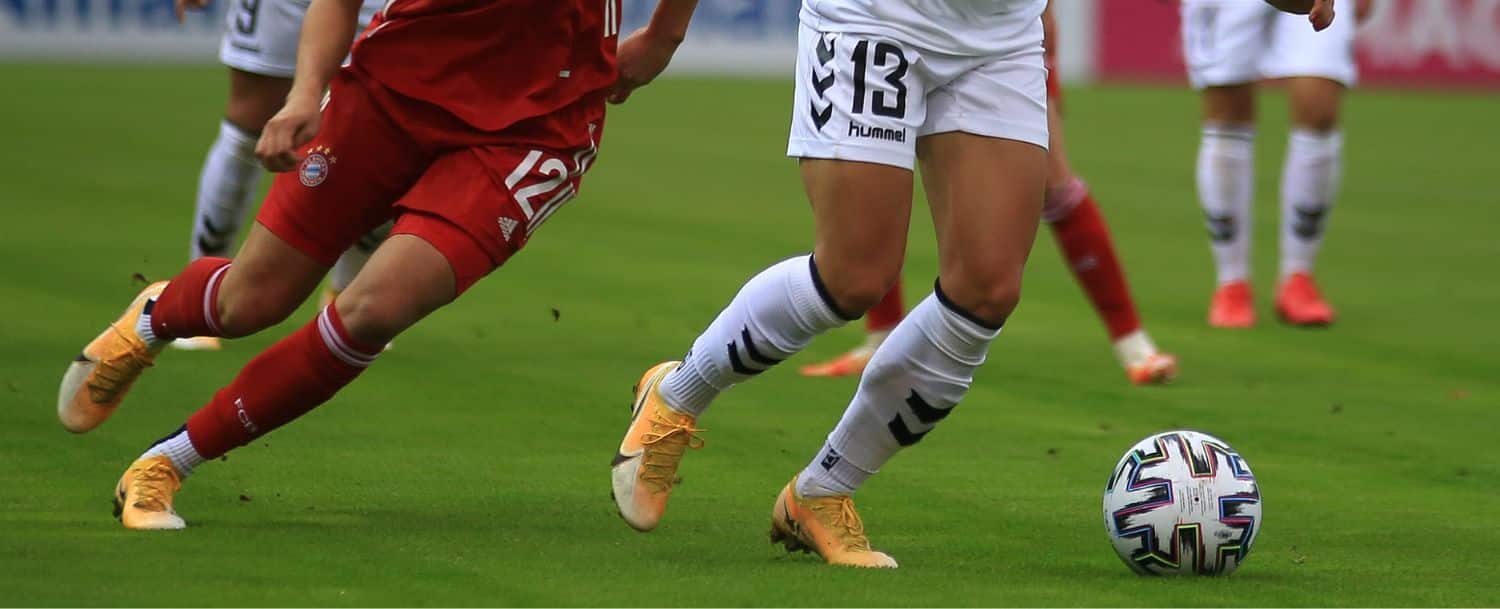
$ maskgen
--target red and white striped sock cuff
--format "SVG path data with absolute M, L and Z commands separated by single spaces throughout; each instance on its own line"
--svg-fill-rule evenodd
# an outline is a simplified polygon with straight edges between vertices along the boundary
M 1048 223 L 1055 223 L 1065 219 L 1072 213 L 1088 194 L 1088 186 L 1080 179 L 1075 177 L 1062 184 L 1052 186 L 1047 189 L 1042 215 L 1044 221 Z
M 333 355 L 348 365 L 360 368 L 368 367 L 383 349 L 361 344 L 349 335 L 333 305 L 329 305 L 322 310 L 317 318 L 317 327 L 324 344 Z
M 206 326 L 213 331 L 213 336 L 223 336 L 218 317 L 217 306 L 217 297 L 223 281 L 232 264 L 224 264 L 212 273 L 207 282 L 203 298 L 203 318 Z

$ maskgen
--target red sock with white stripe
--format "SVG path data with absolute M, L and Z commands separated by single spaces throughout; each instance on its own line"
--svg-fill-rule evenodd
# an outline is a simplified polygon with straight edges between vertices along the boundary
M 360 344 L 346 331 L 333 305 L 320 312 L 316 320 L 275 344 L 247 363 L 235 379 L 188 419 L 186 431 L 193 447 L 203 459 L 212 459 L 249 442 L 297 418 L 325 402 L 358 376 L 380 353 L 382 347 Z
M 176 338 L 189 338 L 201 336 L 223 336 L 218 322 L 217 301 L 218 290 L 232 263 L 228 258 L 204 257 L 191 262 L 184 270 L 171 280 L 161 295 L 153 301 L 148 302 L 137 326 L 137 332 L 150 347 L 158 347 Z
M 1114 248 L 1108 227 L 1086 186 L 1079 179 L 1058 188 L 1049 189 L 1044 214 L 1073 274 L 1107 328 L 1111 339 L 1118 340 L 1140 329 L 1141 323 Z

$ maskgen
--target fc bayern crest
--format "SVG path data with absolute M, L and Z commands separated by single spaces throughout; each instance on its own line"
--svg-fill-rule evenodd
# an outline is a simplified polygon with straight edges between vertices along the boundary
M 316 187 L 326 180 L 332 165 L 336 162 L 336 158 L 331 155 L 331 150 L 326 147 L 319 146 L 313 148 L 300 164 L 299 171 L 300 182 L 306 187 Z

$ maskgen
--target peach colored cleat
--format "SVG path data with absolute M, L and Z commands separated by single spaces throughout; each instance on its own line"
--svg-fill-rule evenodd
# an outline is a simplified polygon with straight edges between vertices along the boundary
M 1299 326 L 1327 326 L 1335 321 L 1335 313 L 1332 307 L 1322 296 L 1313 277 L 1309 273 L 1292 273 L 1283 280 L 1277 295 L 1275 306 L 1279 317 L 1286 323 Z
M 158 456 L 139 460 L 132 464 L 117 484 L 114 501 L 115 515 L 126 528 L 140 530 L 160 530 L 183 529 L 187 524 L 173 509 L 173 497 L 181 487 L 181 477 L 167 457 Z
M 772 543 L 780 543 L 789 551 L 817 552 L 828 564 L 869 568 L 897 568 L 897 562 L 887 554 L 872 549 L 864 532 L 863 524 L 849 496 L 814 497 L 806 498 L 796 495 L 797 478 L 795 476 L 779 494 L 773 507 L 770 537 Z
M 1250 284 L 1246 281 L 1242 280 L 1223 284 L 1218 287 L 1213 296 L 1208 319 L 1210 325 L 1219 328 L 1240 329 L 1252 327 L 1255 323 L 1256 317 Z
M 1145 361 L 1128 366 L 1127 374 L 1131 382 L 1136 385 L 1162 385 L 1171 383 L 1176 378 L 1178 371 L 1178 363 L 1176 357 L 1171 354 L 1159 352 L 1148 356 Z
M 156 350 L 149 349 L 135 329 L 147 301 L 160 295 L 168 283 L 164 281 L 149 285 L 138 294 L 118 320 L 111 324 L 99 335 L 84 347 L 80 355 L 70 364 L 60 384 L 57 409 L 59 419 L 68 432 L 83 433 L 92 430 L 111 416 L 142 372 L 154 363 Z
M 201 337 L 183 338 L 174 339 L 170 344 L 172 348 L 185 351 L 217 351 L 222 349 L 222 341 L 219 337 L 209 336 L 199 336 Z
M 687 449 L 699 449 L 704 443 L 696 434 L 702 430 L 694 427 L 695 417 L 670 409 L 659 394 L 659 383 L 681 362 L 672 361 L 659 364 L 648 370 L 636 386 L 631 423 L 612 463 L 612 495 L 622 518 L 634 529 L 644 532 L 655 528 L 664 514 L 669 497 L 677 481 L 678 466 Z

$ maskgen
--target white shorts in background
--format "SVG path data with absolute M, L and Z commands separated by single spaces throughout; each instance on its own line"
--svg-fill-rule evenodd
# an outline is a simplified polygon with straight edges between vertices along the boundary
M 1356 84 L 1358 75 L 1354 54 L 1355 25 L 1352 10 L 1341 13 L 1330 28 L 1322 32 L 1315 32 L 1305 16 L 1282 13 L 1260 0 L 1182 0 L 1182 35 L 1189 78 L 1194 88 L 1243 84 L 1265 79 L 1296 77 L 1317 77 L 1330 79 L 1349 87 Z
M 295 63 L 301 28 L 310 0 L 229 0 L 226 15 L 226 28 L 221 44 L 219 56 L 222 63 L 228 67 L 255 74 L 290 79 L 295 73 Z M 361 8 L 359 31 L 363 30 L 373 16 L 384 5 L 383 1 L 369 0 Z
M 869 162 L 913 169 L 917 137 L 954 131 L 1031 143 L 1044 148 L 1048 146 L 1046 78 L 1039 20 L 1035 20 L 1034 45 L 1018 45 L 1027 50 L 991 57 L 954 56 L 926 50 L 884 36 L 818 32 L 804 24 L 800 26 L 792 123 L 787 156 Z

